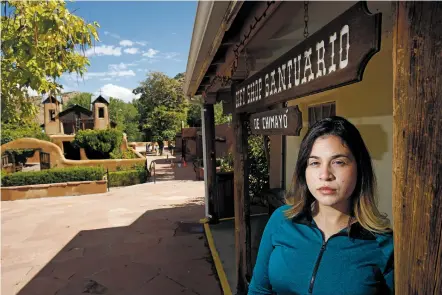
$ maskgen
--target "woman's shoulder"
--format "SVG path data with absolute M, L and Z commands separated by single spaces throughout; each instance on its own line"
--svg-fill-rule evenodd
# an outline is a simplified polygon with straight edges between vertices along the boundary
M 285 220 L 287 220 L 286 214 L 285 212 L 291 207 L 288 205 L 285 205 L 281 206 L 276 209 L 275 210 L 270 217 L 268 224 L 275 226 L 279 226 Z
M 393 233 L 391 230 L 390 232 L 382 233 L 377 233 L 375 234 L 377 243 L 387 262 L 393 259 L 394 253 L 394 240 Z

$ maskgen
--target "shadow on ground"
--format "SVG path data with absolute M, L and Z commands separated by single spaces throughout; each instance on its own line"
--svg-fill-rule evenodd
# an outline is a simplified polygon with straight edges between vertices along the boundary
M 18 295 L 33 295 L 37 294 L 48 295 L 69 295 L 92 294 L 118 295 L 127 294 L 133 295 L 164 294 L 172 295 L 177 294 L 221 294 L 221 290 L 215 273 L 203 231 L 203 227 L 196 218 L 205 215 L 203 206 L 194 202 L 172 208 L 147 211 L 130 226 L 81 231 L 26 285 L 19 291 Z

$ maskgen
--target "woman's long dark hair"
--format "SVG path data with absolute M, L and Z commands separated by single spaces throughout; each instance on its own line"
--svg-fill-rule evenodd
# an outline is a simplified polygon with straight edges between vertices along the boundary
M 333 116 L 316 122 L 308 131 L 301 143 L 293 179 L 293 189 L 289 191 L 286 198 L 288 204 L 292 205 L 290 209 L 286 211 L 287 217 L 293 217 L 302 212 L 312 215 L 312 205 L 315 199 L 308 188 L 305 174 L 309 158 L 314 144 L 317 139 L 323 136 L 332 135 L 339 137 L 343 143 L 352 153 L 355 159 L 357 166 L 357 181 L 355 189 L 351 197 L 351 210 L 350 214 L 365 228 L 373 232 L 381 233 L 390 231 L 390 223 L 386 215 L 379 212 L 375 195 L 376 187 L 376 179 L 374 174 L 370 155 L 360 134 L 357 128 L 347 120 L 338 116 Z

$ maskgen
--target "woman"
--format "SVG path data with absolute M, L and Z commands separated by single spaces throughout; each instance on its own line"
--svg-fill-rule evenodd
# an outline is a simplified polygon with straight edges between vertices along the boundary
M 375 178 L 369 153 L 358 130 L 350 122 L 340 117 L 330 117 L 322 120 L 313 125 L 302 141 L 294 175 L 294 188 L 288 199 L 288 204 L 277 209 L 272 215 L 267 224 L 263 234 L 248 294 L 302 294 L 359 295 L 394 294 L 393 237 L 388 218 L 377 210 L 375 199 Z

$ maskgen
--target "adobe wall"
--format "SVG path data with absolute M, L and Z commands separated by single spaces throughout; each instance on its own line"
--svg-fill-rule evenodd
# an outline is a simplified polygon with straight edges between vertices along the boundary
M 1 201 L 12 201 L 17 200 L 50 197 L 70 196 L 91 194 L 104 193 L 107 191 L 107 180 L 101 180 L 97 181 L 92 181 L 70 182 L 63 183 L 43 184 L 23 186 L 7 187 L 0 187 L 1 195 Z
M 102 166 L 110 171 L 116 171 L 118 167 L 130 167 L 137 164 L 146 164 L 146 159 L 136 152 L 136 155 L 143 158 L 127 159 L 114 159 L 92 160 L 70 160 L 65 158 L 62 151 L 59 146 L 51 142 L 40 140 L 33 138 L 21 138 L 5 144 L 1 146 L 1 152 L 2 152 L 8 149 L 37 149 L 41 148 L 43 152 L 46 152 L 50 154 L 50 164 L 51 168 L 73 167 L 84 166 Z

